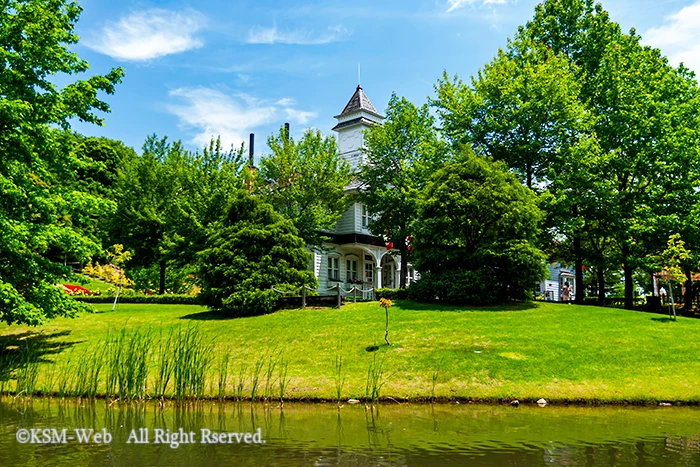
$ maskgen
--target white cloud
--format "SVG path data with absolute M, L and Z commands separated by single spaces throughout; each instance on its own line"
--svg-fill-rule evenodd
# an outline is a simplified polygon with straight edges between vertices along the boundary
M 267 101 L 245 94 L 230 95 L 212 88 L 199 87 L 197 88 L 179 88 L 169 93 L 178 103 L 168 105 L 167 109 L 177 116 L 182 126 L 197 132 L 192 142 L 199 146 L 207 145 L 211 138 L 220 136 L 226 148 L 232 144 L 237 147 L 247 139 L 248 135 L 254 128 L 277 122 L 281 125 L 283 120 L 303 125 L 316 116 L 316 113 L 293 108 L 293 99 L 285 98 L 274 101 Z
M 107 23 L 99 34 L 87 39 L 87 47 L 120 60 L 133 61 L 144 61 L 201 47 L 204 43 L 195 35 L 206 23 L 205 17 L 200 13 L 194 10 L 176 12 L 160 9 L 151 9 L 143 11 L 135 12 L 115 22 Z
M 683 8 L 677 12 L 664 18 L 664 24 L 650 29 L 643 35 L 643 43 L 661 49 L 662 53 L 668 56 L 671 63 L 677 65 L 681 62 L 700 75 L 700 1 L 692 5 Z
M 506 4 L 508 0 L 447 0 L 447 4 L 448 8 L 445 13 L 449 13 L 453 11 L 464 7 L 468 5 L 477 4 L 487 5 L 492 4 Z
M 312 31 L 302 30 L 280 30 L 275 26 L 268 28 L 260 26 L 256 26 L 250 29 L 247 42 L 250 44 L 273 44 L 277 43 L 305 45 L 319 45 L 344 40 L 353 33 L 342 25 L 330 26 L 327 31 L 320 34 L 316 34 Z

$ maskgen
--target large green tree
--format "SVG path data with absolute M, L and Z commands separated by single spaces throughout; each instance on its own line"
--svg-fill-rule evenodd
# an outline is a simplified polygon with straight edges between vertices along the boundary
M 307 130 L 297 143 L 283 126 L 277 135 L 272 135 L 267 142 L 272 152 L 260 160 L 260 166 L 255 178 L 255 191 L 279 213 L 292 221 L 307 245 L 313 248 L 320 248 L 325 239 L 322 231 L 332 231 L 335 225 L 347 208 L 348 199 L 344 191 L 345 187 L 352 179 L 349 165 L 340 157 L 335 138 L 322 136 L 319 130 Z
M 634 270 L 653 268 L 651 259 L 680 220 L 688 214 L 697 186 L 698 148 L 697 85 L 685 67 L 672 68 L 658 50 L 643 46 L 634 30 L 625 35 L 600 6 L 591 0 L 546 0 L 536 7 L 534 19 L 519 29 L 515 39 L 474 79 L 471 89 L 445 79 L 439 83 L 437 105 L 449 136 L 473 142 L 477 150 L 506 161 L 532 188 L 547 188 L 550 199 L 546 201 L 553 240 L 567 240 L 558 251 L 576 263 L 577 289 L 581 292 L 583 260 L 595 265 L 600 279 L 599 290 L 604 290 L 603 280 L 605 268 L 624 268 L 626 307 L 632 308 Z M 543 183 L 531 185 L 532 177 Z M 584 296 L 577 293 L 577 302 Z
M 6 0 L 0 9 L 0 217 L 0 320 L 10 323 L 40 324 L 47 318 L 71 314 L 83 308 L 54 285 L 70 276 L 70 270 L 45 256 L 49 250 L 58 250 L 82 260 L 99 250 L 99 245 L 73 225 L 83 217 L 95 215 L 109 207 L 97 197 L 65 181 L 75 179 L 74 170 L 80 166 L 80 161 L 60 129 L 68 129 L 71 118 L 100 125 L 103 121 L 93 111 L 109 111 L 108 105 L 97 96 L 101 92 L 112 94 L 123 73 L 121 69 L 114 69 L 104 76 L 96 75 L 83 80 L 76 80 L 60 89 L 55 83 L 55 75 L 72 75 L 85 72 L 89 65 L 69 48 L 79 40 L 74 31 L 81 9 L 74 1 Z
M 536 41 L 520 37 L 509 42 L 506 50 L 499 50 L 496 57 L 482 68 L 471 80 L 471 84 L 467 85 L 457 77 L 451 79 L 446 72 L 436 85 L 437 98 L 431 101 L 442 121 L 442 130 L 454 144 L 470 143 L 476 152 L 506 162 L 520 177 L 529 188 L 544 188 L 551 180 L 551 170 L 561 164 L 562 149 L 575 144 L 589 125 L 589 119 L 579 98 L 580 85 L 570 63 Z
M 209 225 L 222 217 L 237 190 L 243 187 L 243 148 L 224 150 L 219 140 L 213 140 L 201 151 L 187 151 L 179 141 L 169 142 L 167 137 L 159 138 L 152 134 L 145 142 L 142 155 L 128 160 L 119 172 L 113 191 L 119 207 L 111 222 L 112 242 L 123 244 L 135 254 L 131 262 L 132 270 L 139 274 L 139 285 L 149 288 L 156 288 L 161 294 L 176 284 L 178 275 L 194 273 L 197 252 L 203 251 Z M 150 278 L 156 276 L 155 284 Z M 180 270 L 183 274 L 177 274 L 175 270 Z
M 291 220 L 285 219 L 260 197 L 242 190 L 237 192 L 225 216 L 210 228 L 205 250 L 200 253 L 200 266 L 199 275 L 202 285 L 201 301 L 210 307 L 237 316 L 248 316 L 272 312 L 279 294 L 271 288 L 297 288 L 303 285 L 311 287 L 315 286 L 316 280 L 312 272 L 308 270 L 310 255 Z
M 142 154 L 126 162 L 120 171 L 114 189 L 114 194 L 118 207 L 111 221 L 111 234 L 114 243 L 122 244 L 133 254 L 130 266 L 146 267 L 158 264 L 160 273 L 159 293 L 165 293 L 165 278 L 168 255 L 168 235 L 172 228 L 171 222 L 174 202 L 179 188 L 174 168 L 184 149 L 178 141 L 172 144 L 165 137 L 160 139 L 155 135 L 150 135 L 144 144 Z
M 447 146 L 440 141 L 427 105 L 419 107 L 402 97 L 392 94 L 388 104 L 383 125 L 374 125 L 365 131 L 365 147 L 366 163 L 361 168 L 360 200 L 366 205 L 371 217 L 369 228 L 374 234 L 387 236 L 401 255 L 401 268 L 400 287 L 405 289 L 408 270 L 408 258 L 409 254 L 407 238 L 413 234 L 413 224 L 418 217 L 418 198 L 428 179 L 448 157 Z
M 535 195 L 512 174 L 502 162 L 494 162 L 476 155 L 467 147 L 463 147 L 461 156 L 455 161 L 446 165 L 435 173 L 420 199 L 416 238 L 415 264 L 422 277 L 408 289 L 413 298 L 423 301 L 435 300 L 454 303 L 484 304 L 500 302 L 513 298 L 520 299 L 529 297 L 536 283 L 545 277 L 544 255 L 536 246 L 539 224 L 544 215 L 537 206 Z

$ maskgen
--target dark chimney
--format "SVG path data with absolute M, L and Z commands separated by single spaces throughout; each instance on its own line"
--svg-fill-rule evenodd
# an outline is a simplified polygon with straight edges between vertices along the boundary
M 249 164 L 251 168 L 254 167 L 254 133 L 250 133 L 249 146 Z
M 285 137 L 287 142 L 289 141 L 290 133 L 290 125 L 289 123 L 285 123 L 284 125 L 285 131 Z

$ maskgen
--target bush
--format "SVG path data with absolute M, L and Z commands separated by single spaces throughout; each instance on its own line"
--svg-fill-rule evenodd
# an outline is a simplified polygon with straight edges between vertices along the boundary
M 435 173 L 422 193 L 419 208 L 413 264 L 423 277 L 409 288 L 409 297 L 419 301 L 439 301 L 448 303 L 488 305 L 513 299 L 519 300 L 531 298 L 533 286 L 546 276 L 545 256 L 536 246 L 540 222 L 544 216 L 532 191 L 524 187 L 514 175 L 503 165 L 475 155 L 470 149 L 464 147 L 464 154 Z
M 499 296 L 499 290 L 495 288 L 489 274 L 481 270 L 448 270 L 440 272 L 430 272 L 421 275 L 421 279 L 411 284 L 408 290 L 408 297 L 413 300 L 424 302 L 439 302 L 456 304 L 489 305 L 505 301 L 507 297 Z
M 175 294 L 157 295 L 121 295 L 120 293 L 118 303 L 140 303 L 163 304 L 199 304 L 199 298 L 196 296 Z M 115 296 L 110 296 L 103 295 L 99 296 L 84 296 L 74 297 L 75 300 L 87 303 L 113 303 Z
M 404 300 L 408 298 L 408 289 L 402 289 L 398 288 L 396 289 L 384 288 L 380 288 L 375 291 L 375 299 L 378 300 L 385 298 L 391 300 Z
M 252 196 L 243 190 L 233 199 L 226 215 L 210 227 L 206 243 L 206 249 L 199 254 L 200 266 L 199 275 L 202 285 L 201 302 L 214 309 L 219 310 L 237 317 L 258 315 L 273 312 L 279 295 L 270 288 L 275 287 L 281 290 L 297 290 L 304 284 L 310 287 L 316 287 L 316 279 L 308 267 L 310 255 L 292 222 L 285 219 L 259 197 Z

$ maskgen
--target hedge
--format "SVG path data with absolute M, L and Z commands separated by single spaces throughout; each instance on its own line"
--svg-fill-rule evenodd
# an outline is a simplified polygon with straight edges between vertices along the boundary
M 166 294 L 164 295 L 120 295 L 118 303 L 140 303 L 163 304 L 199 304 L 198 298 L 197 296 L 178 294 Z M 74 296 L 75 300 L 88 303 L 113 303 L 115 296 L 108 296 L 100 295 L 98 296 Z
M 408 289 L 402 289 L 398 288 L 396 289 L 384 288 L 376 289 L 374 296 L 376 301 L 382 299 L 380 298 L 385 298 L 391 300 L 404 300 L 408 298 Z

